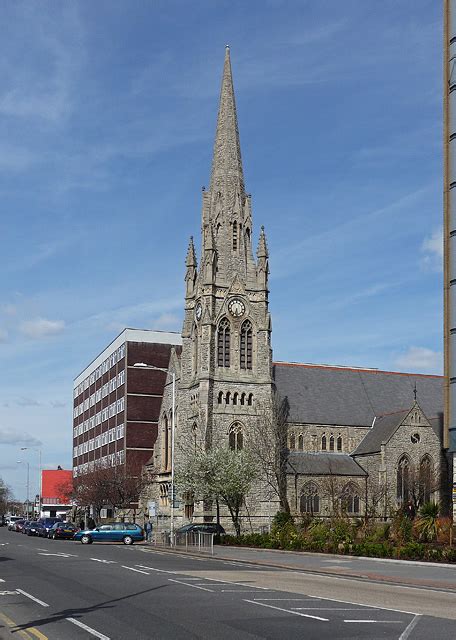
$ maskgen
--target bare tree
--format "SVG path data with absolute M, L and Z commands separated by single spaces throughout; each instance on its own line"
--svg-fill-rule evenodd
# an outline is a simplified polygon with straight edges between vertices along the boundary
M 270 401 L 260 407 L 258 419 L 249 426 L 252 443 L 251 452 L 262 477 L 265 481 L 272 493 L 276 495 L 279 501 L 281 511 L 290 513 L 290 507 L 287 494 L 287 470 L 288 448 L 287 444 L 288 420 L 290 407 L 287 397 L 281 399 L 275 390 Z

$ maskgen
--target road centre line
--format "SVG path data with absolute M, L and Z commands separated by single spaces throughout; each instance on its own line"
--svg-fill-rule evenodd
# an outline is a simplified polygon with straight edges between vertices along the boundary
M 243 589 L 245 590 L 237 589 L 222 589 L 221 592 L 236 593 L 257 593 L 257 591 L 254 591 L 255 587 L 250 588 L 252 589 Z M 275 590 L 270 590 L 273 591 Z
M 272 589 L 244 583 L 238 582 L 232 582 L 219 579 L 211 578 L 208 577 L 203 579 L 219 583 L 227 584 L 235 586 L 240 586 L 250 588 L 259 589 L 265 591 L 275 591 L 275 589 Z
M 265 607 L 299 616 L 327 622 L 329 621 L 329 619 L 317 616 L 309 615 L 311 614 L 306 614 L 296 611 L 279 607 L 261 602 L 249 600 L 245 599 L 244 601 L 249 603 L 254 604 Z
M 109 640 L 111 639 L 107 636 L 97 631 L 72 617 L 69 617 L 65 619 L 67 620 L 83 629 L 100 640 Z
M 407 614 L 408 615 L 417 616 L 422 615 L 415 612 L 411 612 L 387 607 L 380 607 L 361 603 L 342 600 L 333 598 L 318 596 L 310 596 L 310 598 L 320 600 L 324 600 L 332 602 L 336 602 L 340 603 L 357 605 L 358 606 L 365 607 L 373 609 L 389 611 Z
M 142 570 L 133 568 L 134 567 L 130 567 L 123 565 L 121 565 L 123 569 L 124 568 L 135 572 L 141 573 L 146 575 L 150 575 L 151 574 L 147 572 Z
M 311 598 L 255 598 L 255 601 L 301 601 L 299 602 L 306 601 L 312 601 L 315 599 Z
M 27 592 L 23 590 L 18 588 L 16 591 L 27 597 L 32 600 L 44 607 L 49 607 L 50 605 L 35 597 Z
M 358 608 L 345 608 L 317 607 L 290 607 L 290 609 L 295 610 L 303 610 L 324 611 L 365 611 L 364 609 Z
M 185 586 L 191 587 L 202 590 L 214 593 L 214 590 L 195 585 L 191 583 L 190 584 L 179 580 L 168 578 L 169 581 L 176 583 L 178 583 Z
M 4 579 L 0 579 L 0 583 L 4 583 L 6 581 Z

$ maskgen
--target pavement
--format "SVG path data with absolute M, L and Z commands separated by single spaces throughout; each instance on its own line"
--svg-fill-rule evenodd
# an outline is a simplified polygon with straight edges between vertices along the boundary
M 454 640 L 456 636 L 456 595 L 454 587 L 454 568 L 428 567 L 418 586 L 394 583 L 367 577 L 365 562 L 359 559 L 222 547 L 216 547 L 215 556 L 161 550 L 147 545 L 95 544 L 86 546 L 76 542 L 31 538 L 0 528 L 0 638 L 23 638 L 45 640 L 70 640 L 82 638 L 97 638 L 103 640 L 156 638 L 166 640 L 210 639 L 225 640 L 282 639 L 411 640 L 427 640 L 438 635 L 439 640 Z M 403 581 L 407 579 L 406 566 L 369 560 L 381 576 L 391 578 L 395 573 Z M 445 584 L 445 588 L 424 585 L 425 580 Z M 408 565 L 409 569 L 420 571 L 421 567 Z

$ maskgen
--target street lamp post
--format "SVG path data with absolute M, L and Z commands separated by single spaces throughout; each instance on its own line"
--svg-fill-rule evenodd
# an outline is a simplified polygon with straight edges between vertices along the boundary
M 175 436 L 175 417 L 176 401 L 175 378 L 175 373 L 171 371 L 172 379 L 172 409 L 171 442 L 171 490 L 170 533 L 171 545 L 174 546 L 174 458 Z M 168 373 L 168 370 L 164 368 L 146 364 L 146 363 L 139 362 L 132 365 L 135 367 L 140 368 L 145 368 L 154 370 L 158 370 L 163 372 Z
M 26 510 L 27 516 L 27 521 L 29 518 L 29 468 L 30 466 L 28 461 L 22 461 L 20 460 L 16 462 L 19 464 L 26 464 L 27 466 L 27 482 L 26 486 L 27 496 L 27 512 Z
M 32 450 L 38 452 L 39 464 L 39 491 L 38 514 L 38 519 L 41 515 L 42 490 L 42 472 L 41 474 L 42 467 L 42 452 L 41 448 L 29 447 L 21 447 L 21 451 Z

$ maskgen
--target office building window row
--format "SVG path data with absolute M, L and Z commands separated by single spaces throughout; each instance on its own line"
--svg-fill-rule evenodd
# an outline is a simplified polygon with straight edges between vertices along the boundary
M 107 420 L 124 411 L 125 405 L 125 398 L 122 397 L 97 413 L 83 422 L 79 425 L 74 427 L 73 432 L 74 438 L 101 424 Z
M 125 370 L 122 370 L 118 375 L 113 378 L 107 383 L 105 384 L 87 399 L 83 401 L 74 408 L 73 417 L 76 418 L 91 407 L 93 406 L 103 398 L 107 396 L 123 384 L 125 380 Z
M 125 356 L 125 344 L 123 344 L 115 351 L 86 378 L 78 385 L 74 389 L 73 394 L 74 398 L 78 397 L 85 390 L 97 380 L 105 373 L 106 373 L 119 361 Z
M 102 447 L 124 437 L 124 424 L 121 424 L 89 440 L 74 447 L 74 458 Z
M 94 471 L 98 469 L 111 467 L 119 465 L 124 464 L 125 460 L 125 450 L 121 450 L 103 457 L 97 460 L 84 463 L 80 465 L 75 465 L 73 468 L 73 476 L 75 477 L 89 473 Z

